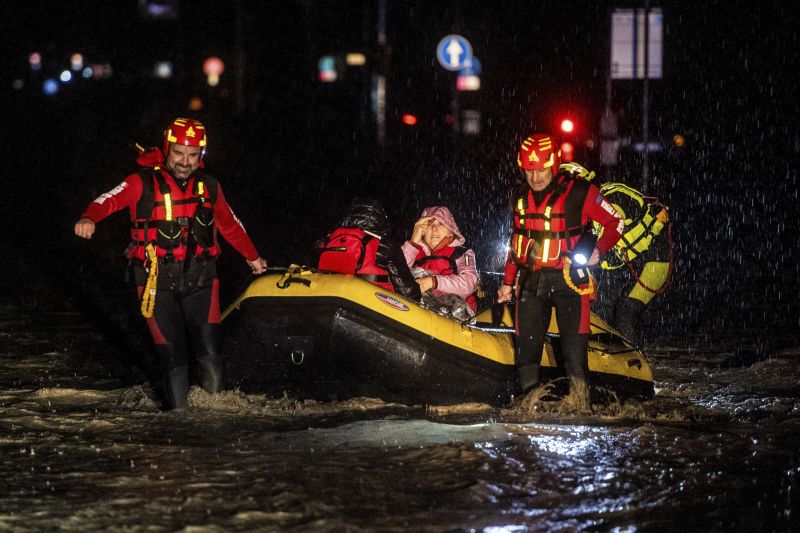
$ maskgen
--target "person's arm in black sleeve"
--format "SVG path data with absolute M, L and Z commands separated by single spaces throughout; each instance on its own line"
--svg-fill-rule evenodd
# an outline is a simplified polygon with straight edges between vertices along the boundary
M 410 271 L 401 248 L 399 244 L 394 241 L 383 238 L 379 243 L 377 253 L 377 264 L 388 271 L 389 280 L 397 293 L 404 297 L 418 301 L 421 299 L 421 293 L 420 288 Z

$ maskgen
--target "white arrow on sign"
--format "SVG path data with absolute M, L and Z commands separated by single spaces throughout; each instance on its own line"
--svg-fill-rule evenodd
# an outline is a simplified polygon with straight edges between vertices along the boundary
M 468 40 L 459 35 L 452 34 L 442 38 L 437 46 L 437 58 L 440 64 L 446 69 L 452 71 L 458 71 L 463 69 L 472 57 L 472 47 Z
M 460 55 L 464 52 L 464 48 L 460 45 L 456 39 L 452 39 L 450 43 L 445 50 L 449 58 L 449 64 L 453 69 L 457 68 L 460 64 Z

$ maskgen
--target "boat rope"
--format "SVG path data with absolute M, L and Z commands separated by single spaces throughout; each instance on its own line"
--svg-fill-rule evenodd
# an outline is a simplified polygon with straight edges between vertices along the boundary
M 300 276 L 306 276 L 313 271 L 306 267 L 295 264 L 291 264 L 286 270 L 279 280 L 276 283 L 276 287 L 280 289 L 286 289 L 293 283 L 300 283 L 309 287 L 311 286 L 311 281 Z
M 591 294 L 594 292 L 596 287 L 594 279 L 590 272 L 586 269 L 589 279 L 588 287 L 581 289 L 575 285 L 571 278 L 570 269 L 571 261 L 568 257 L 564 257 L 564 266 L 562 270 L 563 276 L 566 283 L 570 288 L 581 296 Z
M 150 242 L 145 248 L 146 257 L 150 263 L 148 275 L 142 296 L 141 307 L 141 313 L 144 318 L 152 318 L 156 297 L 156 291 L 158 271 L 158 262 L 154 245 Z

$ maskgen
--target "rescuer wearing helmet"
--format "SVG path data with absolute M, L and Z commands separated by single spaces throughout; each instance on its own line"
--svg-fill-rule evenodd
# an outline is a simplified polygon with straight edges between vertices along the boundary
M 601 279 L 598 284 L 597 299 L 593 304 L 601 317 L 613 325 L 634 345 L 639 345 L 641 341 L 638 324 L 647 306 L 655 296 L 666 290 L 672 269 L 672 252 L 670 224 L 667 207 L 654 197 L 647 197 L 637 190 L 622 183 L 611 182 L 600 185 L 600 191 L 624 220 L 625 226 L 622 236 L 612 250 L 601 259 Z M 603 229 L 596 227 L 596 234 Z
M 205 128 L 197 119 L 177 118 L 165 129 L 163 149 L 154 148 L 139 155 L 137 162 L 142 168 L 129 176 L 113 189 L 101 195 L 89 205 L 74 227 L 75 235 L 91 240 L 97 223 L 113 213 L 127 207 L 130 212 L 132 241 L 126 252 L 141 308 L 156 348 L 166 405 L 171 409 L 186 406 L 190 380 L 188 347 L 192 347 L 201 386 L 210 393 L 218 392 L 223 384 L 222 362 L 219 352 L 219 290 L 215 261 L 221 250 L 217 238 L 217 231 L 244 257 L 254 274 L 262 274 L 268 267 L 226 201 L 218 181 L 202 170 L 207 141 Z
M 561 352 L 573 395 L 583 409 L 589 409 L 588 378 L 588 335 L 590 331 L 590 294 L 593 287 L 588 269 L 576 267 L 577 250 L 588 243 L 585 266 L 597 265 L 600 255 L 612 247 L 620 237 L 623 225 L 620 218 L 594 185 L 571 174 L 559 172 L 560 152 L 557 141 L 550 134 L 538 133 L 525 138 L 519 150 L 517 162 L 526 179 L 512 199 L 513 228 L 502 285 L 498 291 L 498 302 L 510 301 L 514 285 L 518 286 L 517 316 L 515 321 L 517 338 L 516 359 L 520 389 L 523 395 L 539 383 L 539 367 L 552 310 L 555 307 Z M 592 221 L 603 226 L 604 233 L 596 242 L 586 235 L 591 235 Z

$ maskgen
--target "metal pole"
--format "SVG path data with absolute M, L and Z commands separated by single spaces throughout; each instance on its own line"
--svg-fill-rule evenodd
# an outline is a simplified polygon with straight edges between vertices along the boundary
M 375 105 L 376 135 L 376 140 L 379 147 L 384 147 L 386 136 L 386 103 L 387 97 L 386 93 L 387 85 L 386 81 L 388 68 L 388 51 L 386 31 L 386 0 L 378 0 L 377 17 L 378 66 L 378 70 L 375 79 L 375 83 L 376 101 Z
M 648 158 L 649 152 L 649 10 L 650 12 L 649 0 L 644 0 L 644 68 L 643 91 L 642 109 L 643 148 L 642 188 L 644 194 L 648 193 L 649 169 Z

